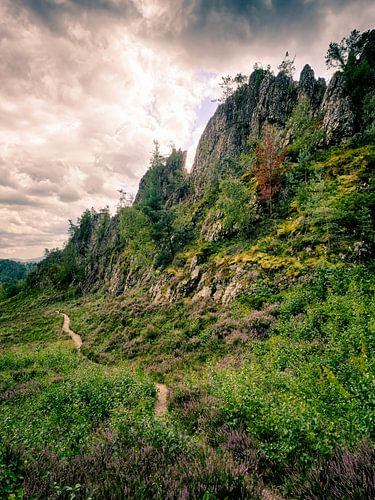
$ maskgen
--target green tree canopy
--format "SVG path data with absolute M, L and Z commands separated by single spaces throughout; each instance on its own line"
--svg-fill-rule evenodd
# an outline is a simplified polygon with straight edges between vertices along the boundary
M 325 60 L 328 67 L 338 68 L 343 73 L 345 88 L 348 94 L 356 104 L 361 104 L 365 95 L 371 90 L 375 89 L 375 30 L 369 30 L 361 34 L 358 30 L 353 30 L 349 36 L 342 39 L 341 42 L 331 42 L 328 49 Z

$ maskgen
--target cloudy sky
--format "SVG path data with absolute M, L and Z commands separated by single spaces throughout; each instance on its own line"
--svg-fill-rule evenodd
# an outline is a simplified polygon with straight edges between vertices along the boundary
M 371 0 L 16 0 L 0 0 L 0 258 L 28 258 L 41 256 L 46 248 L 61 246 L 66 238 L 68 219 L 76 219 L 86 207 L 115 209 L 119 196 L 118 189 L 135 194 L 140 178 L 147 168 L 154 138 L 160 142 L 162 151 L 167 153 L 171 143 L 188 150 L 188 164 L 192 163 L 197 140 L 216 105 L 210 101 L 217 97 L 220 74 L 249 73 L 254 63 L 260 61 L 276 69 L 286 51 L 296 56 L 297 74 L 306 62 L 312 65 L 319 76 L 330 77 L 324 66 L 324 57 L 329 41 L 340 39 L 355 28 L 363 31 L 372 27 L 375 20 L 375 3 Z

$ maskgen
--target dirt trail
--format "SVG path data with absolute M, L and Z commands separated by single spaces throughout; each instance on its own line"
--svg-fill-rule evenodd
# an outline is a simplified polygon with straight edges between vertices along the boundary
M 157 399 L 155 403 L 154 411 L 156 416 L 163 416 L 167 411 L 168 406 L 167 403 L 168 389 L 166 385 L 164 384 L 156 384 L 157 394 Z
M 163 416 L 167 411 L 167 403 L 168 389 L 165 384 L 156 384 L 157 394 L 157 398 L 154 409 L 156 416 Z M 70 319 L 67 314 L 56 311 L 57 314 L 62 314 L 64 319 L 62 328 L 65 333 L 69 334 L 74 343 L 77 350 L 80 350 L 83 342 L 81 336 L 76 333 L 70 329 Z
M 64 332 L 69 334 L 74 343 L 76 347 L 79 351 L 83 343 L 81 337 L 70 329 L 70 320 L 69 316 L 64 313 L 61 313 L 63 315 L 64 319 L 63 326 L 62 328 Z M 57 311 L 59 315 L 60 313 L 61 312 Z

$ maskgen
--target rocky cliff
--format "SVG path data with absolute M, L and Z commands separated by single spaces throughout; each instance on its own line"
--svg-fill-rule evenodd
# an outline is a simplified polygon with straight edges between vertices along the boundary
M 201 137 L 190 177 L 185 168 L 186 152 L 174 149 L 168 157 L 159 159 L 141 179 L 134 206 L 147 202 L 151 190 L 159 193 L 161 206 L 170 207 L 186 200 L 200 199 L 214 179 L 238 175 L 238 157 L 247 150 L 249 137 L 255 139 L 261 137 L 263 127 L 267 122 L 280 129 L 282 140 L 287 144 L 291 136 L 287 129 L 289 117 L 297 104 L 303 99 L 308 100 L 311 113 L 318 119 L 323 131 L 322 147 L 338 143 L 353 134 L 355 125 L 355 110 L 350 100 L 345 94 L 341 74 L 334 74 L 327 88 L 324 78 L 315 79 L 314 70 L 308 65 L 304 65 L 298 83 L 281 71 L 276 77 L 268 72 L 256 70 L 250 75 L 248 83 L 242 86 L 219 107 L 208 123 Z M 123 265 L 121 256 L 114 254 L 110 260 L 104 252 L 99 252 L 99 260 L 93 264 L 88 275 L 99 277 L 101 282 L 106 282 L 110 292 L 116 294 L 132 287 L 140 280 L 149 283 L 151 294 L 155 301 L 173 301 L 190 295 L 195 300 L 211 298 L 225 303 L 249 287 L 258 271 L 253 263 L 239 261 L 224 267 L 213 265 L 207 266 L 205 254 L 194 254 L 186 263 L 183 274 L 176 276 L 165 271 L 156 279 L 150 279 L 150 270 L 137 270 Z M 114 240 L 118 221 L 112 220 L 109 233 Z
M 355 121 L 356 115 L 354 107 L 349 97 L 345 95 L 343 84 L 343 78 L 340 73 L 336 73 L 331 80 L 324 95 L 322 103 L 319 111 L 323 118 L 323 128 L 325 132 L 325 145 L 335 144 L 351 136 L 355 129 Z
M 280 130 L 279 139 L 285 145 L 295 140 L 290 118 L 299 103 L 303 104 L 300 109 L 312 118 L 319 133 L 318 146 L 322 148 L 339 143 L 356 133 L 358 111 L 345 91 L 342 74 L 335 74 L 327 87 L 324 80 L 315 78 L 313 69 L 306 64 L 297 83 L 283 71 L 276 76 L 265 70 L 255 70 L 247 82 L 219 106 L 204 130 L 198 146 L 191 175 L 185 169 L 186 152 L 174 149 L 165 159 L 155 151 L 150 167 L 141 180 L 133 207 L 123 207 L 130 212 L 124 220 L 122 209 L 112 218 L 107 210 L 98 212 L 87 210 L 72 230 L 71 237 L 64 251 L 52 252 L 48 259 L 40 265 L 35 281 L 40 283 L 77 286 L 83 292 L 103 287 L 112 294 L 119 294 L 138 285 L 145 286 L 155 301 L 173 301 L 183 297 L 199 300 L 209 298 L 225 303 L 253 285 L 261 269 L 278 269 L 286 263 L 297 272 L 300 265 L 299 258 L 288 256 L 280 260 L 277 256 L 259 249 L 241 254 L 241 244 L 234 258 L 211 258 L 210 253 L 215 246 L 238 236 L 237 229 L 228 230 L 223 227 L 223 203 L 227 210 L 237 210 L 234 220 L 241 209 L 238 204 L 234 207 L 238 190 L 243 189 L 241 202 L 246 212 L 253 211 L 254 215 L 246 234 L 242 234 L 244 241 L 254 237 L 253 228 L 273 217 L 257 198 L 256 190 L 249 196 L 249 186 L 243 186 L 239 179 L 244 168 L 238 160 L 249 148 L 249 139 L 255 141 L 260 138 L 265 124 L 270 124 Z M 217 203 L 221 189 L 207 189 L 212 183 L 230 176 L 236 183 L 228 199 L 221 199 L 221 205 Z M 310 246 L 300 245 L 309 258 L 319 258 Z M 157 258 L 165 246 L 169 250 L 160 265 Z M 300 216 L 292 223 L 299 227 L 305 218 Z M 302 182 L 297 173 L 292 188 Z M 296 157 L 289 156 L 290 165 L 295 165 Z M 253 175 L 246 165 L 248 175 Z M 290 196 L 290 192 L 285 191 L 284 196 Z M 302 176 L 306 183 L 306 171 Z M 210 196 L 203 198 L 207 192 Z
M 315 79 L 314 71 L 308 64 L 302 70 L 299 81 L 295 82 L 291 77 L 282 72 L 275 76 L 268 72 L 256 70 L 251 74 L 248 83 L 239 88 L 236 92 L 220 105 L 208 123 L 199 142 L 191 174 L 191 178 L 195 197 L 199 198 L 203 193 L 206 186 L 210 184 L 219 165 L 231 161 L 235 163 L 241 153 L 246 152 L 248 138 L 258 139 L 261 135 L 264 124 L 269 123 L 285 131 L 283 135 L 288 143 L 288 132 L 285 127 L 294 107 L 303 99 L 308 99 L 313 114 L 322 120 L 322 126 L 324 133 L 324 145 L 336 144 L 354 133 L 355 113 L 349 98 L 344 93 L 342 77 L 339 73 L 335 74 L 327 87 L 324 78 Z

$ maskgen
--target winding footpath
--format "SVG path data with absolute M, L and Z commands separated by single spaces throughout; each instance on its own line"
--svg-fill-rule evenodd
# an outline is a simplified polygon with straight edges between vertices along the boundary
M 58 314 L 62 314 L 64 319 L 62 330 L 66 333 L 69 334 L 74 343 L 78 351 L 81 347 L 83 342 L 80 336 L 70 329 L 70 320 L 69 316 L 64 313 L 59 313 L 61 312 L 57 311 Z
M 168 406 L 167 402 L 168 392 L 169 392 L 167 386 L 164 384 L 156 384 L 157 394 L 157 399 L 155 403 L 154 410 L 156 416 L 161 417 L 167 412 Z M 70 329 L 70 319 L 67 314 L 56 311 L 57 314 L 62 314 L 64 319 L 63 323 L 62 330 L 70 336 L 73 341 L 75 346 L 77 350 L 80 350 L 83 343 L 81 336 L 76 333 Z
M 156 384 L 157 394 L 157 399 L 154 407 L 155 415 L 159 417 L 163 416 L 167 411 L 168 406 L 167 401 L 168 393 L 168 389 L 166 385 L 164 384 L 158 384 L 160 383 Z

